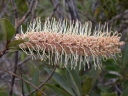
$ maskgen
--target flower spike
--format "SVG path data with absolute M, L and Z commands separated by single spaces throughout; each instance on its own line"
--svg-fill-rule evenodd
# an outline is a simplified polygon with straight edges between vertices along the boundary
M 65 67 L 70 64 L 71 65 L 71 69 L 75 69 L 76 65 L 77 67 L 78 65 L 80 70 L 81 68 L 82 63 L 85 66 L 87 62 L 88 68 L 90 68 L 89 62 L 92 60 L 94 61 L 94 66 L 100 68 L 101 68 L 102 64 L 101 65 L 101 60 L 102 56 L 105 59 L 111 58 L 115 59 L 115 54 L 117 53 L 121 53 L 121 49 L 119 49 L 120 46 L 124 44 L 124 42 L 123 41 L 119 42 L 121 35 L 120 37 L 121 34 L 117 32 L 108 31 L 108 26 L 99 26 L 98 30 L 95 29 L 95 31 L 91 33 L 92 27 L 91 22 L 87 22 L 83 25 L 82 26 L 81 22 L 77 21 L 76 22 L 70 21 L 68 26 L 68 22 L 66 19 L 62 21 L 63 20 L 56 21 L 53 17 L 50 21 L 47 17 L 44 23 L 43 29 L 41 29 L 41 22 L 40 18 L 36 18 L 33 22 L 30 22 L 30 24 L 27 29 L 27 30 L 25 34 L 21 29 L 22 34 L 17 34 L 15 38 L 18 40 L 19 39 L 29 38 L 29 41 L 21 44 L 19 46 L 26 54 L 31 55 L 34 59 L 39 58 L 42 60 L 46 60 L 48 59 L 50 64 L 59 64 L 61 68 L 62 67 Z M 106 29 L 105 31 L 105 27 L 107 27 Z

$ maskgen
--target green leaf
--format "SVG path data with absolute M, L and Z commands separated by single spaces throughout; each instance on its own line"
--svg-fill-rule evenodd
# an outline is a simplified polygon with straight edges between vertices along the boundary
M 0 42 L 3 38 L 3 34 L 4 35 L 0 30 Z
M 127 63 L 128 59 L 127 56 L 128 58 L 128 42 L 127 44 L 126 42 L 125 47 L 122 53 L 122 66 L 123 68 L 122 69 L 126 68 Z
M 15 28 L 14 27 L 9 20 L 2 18 L 1 20 L 0 18 L 0 23 L 2 27 L 3 32 L 7 35 L 6 36 L 7 41 L 11 41 L 11 40 L 15 34 Z
M 9 43 L 8 46 L 9 47 L 16 46 L 17 45 L 28 41 L 28 38 L 26 38 L 24 39 L 14 40 Z
M 120 67 L 118 66 L 113 65 L 109 66 L 109 65 L 105 67 L 105 70 L 112 71 L 116 71 L 120 70 Z
M 89 96 L 99 96 L 99 94 L 98 94 L 94 91 L 92 89 Z
M 120 69 L 120 67 L 117 62 L 116 62 L 112 59 L 108 59 L 107 61 L 103 61 L 103 63 L 105 66 L 105 70 L 112 71 L 110 70 L 115 71 L 119 71 Z
M 87 96 L 89 93 L 91 89 L 92 84 L 91 86 L 92 83 L 92 79 L 90 77 L 86 77 L 83 83 L 82 90 L 83 96 Z
M 17 46 L 15 47 L 10 47 L 8 51 L 6 52 L 15 52 L 21 49 Z
M 105 86 L 101 84 L 98 84 L 97 86 L 100 91 L 100 92 L 104 92 L 107 93 L 111 92 L 111 86 Z
M 80 77 L 76 70 L 72 70 L 68 68 L 67 67 L 66 74 L 67 72 L 66 76 L 67 74 L 67 78 L 69 82 L 71 85 L 71 86 L 76 94 L 78 95 L 76 96 L 81 96 L 82 90 L 81 86 L 81 82 Z
M 60 73 L 55 72 L 53 76 L 52 77 L 57 83 L 69 93 L 74 96 L 75 96 L 75 95 L 69 85 L 66 79 L 59 74 Z M 48 73 L 50 76 L 52 74 L 52 70 L 45 68 L 44 68 Z
M 115 74 L 112 74 L 109 73 L 105 74 L 104 78 L 109 79 L 119 78 L 119 76 Z
M 38 86 L 39 80 L 39 70 L 36 70 L 33 75 L 31 83 L 35 85 L 36 86 Z M 31 86 L 31 91 L 35 89 L 35 88 Z M 34 94 L 36 94 L 35 92 Z M 33 96 L 34 96 L 34 95 L 33 94 Z
M 125 80 L 123 83 L 123 90 L 125 90 L 128 86 L 128 80 Z
M 128 85 L 123 91 L 121 95 L 122 96 L 127 96 L 128 94 Z
M 0 91 L 0 96 L 8 96 L 8 93 L 4 92 L 5 91 Z
M 91 78 L 92 78 L 92 86 L 93 86 L 99 75 L 101 71 L 102 70 L 98 69 L 92 68 L 89 72 L 88 74 L 87 72 L 87 76 Z
M 24 89 L 23 87 L 25 94 L 26 94 L 30 92 L 30 85 L 28 83 L 24 82 Z M 28 81 L 29 81 L 27 77 L 23 74 L 23 78 Z
M 98 69 L 93 68 L 85 74 L 86 78 L 87 76 L 92 79 L 91 82 L 91 86 L 90 91 L 92 89 L 95 84 L 96 81 L 101 71 L 101 70 L 97 68 Z M 91 92 L 87 93 L 90 94 L 90 93 Z
M 117 96 L 115 92 L 111 93 L 102 93 L 101 91 L 101 96 Z
M 49 84 L 45 84 L 45 86 L 46 86 L 53 90 L 53 92 L 54 92 L 60 96 L 70 96 L 68 93 L 61 89 L 53 85 Z

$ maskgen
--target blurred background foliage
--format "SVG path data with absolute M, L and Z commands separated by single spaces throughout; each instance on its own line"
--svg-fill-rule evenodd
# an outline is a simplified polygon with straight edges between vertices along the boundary
M 43 91 L 49 96 L 128 96 L 128 4 L 127 0 L 35 0 L 35 3 L 32 12 L 22 25 L 24 30 L 26 30 L 28 22 L 32 20 L 37 17 L 41 17 L 42 24 L 46 17 L 55 17 L 57 20 L 65 18 L 69 20 L 78 20 L 83 23 L 86 21 L 91 21 L 94 26 L 98 26 L 99 23 L 104 24 L 106 21 L 111 29 L 123 34 L 121 40 L 125 41 L 125 45 L 121 47 L 122 51 L 122 57 L 117 56 L 117 60 L 110 59 L 106 61 L 102 61 L 103 65 L 102 69 L 100 71 L 99 69 L 95 70 L 92 63 L 91 68 L 84 70 L 72 70 L 69 68 L 59 68 L 58 66 L 52 78 L 46 83 L 44 85 L 41 89 Z M 46 61 L 41 62 L 40 60 L 31 60 L 31 57 L 20 51 L 19 52 L 19 67 L 22 72 L 23 78 L 31 82 L 36 86 L 40 85 L 52 72 L 55 66 L 48 65 L 48 62 Z M 0 0 L 0 18 L 5 18 L 9 20 L 13 25 L 15 20 L 14 13 L 10 0 Z M 4 72 L 0 70 L 0 96 L 8 96 L 8 93 L 10 86 L 11 75 Z M 0 68 L 6 69 L 10 71 L 14 68 L 14 52 L 10 52 L 1 58 L 0 59 Z M 29 7 L 31 0 L 15 0 L 16 2 L 19 18 L 21 18 L 27 11 Z M 21 80 L 18 78 L 16 78 L 14 87 L 14 91 L 13 96 L 22 96 L 21 91 Z M 0 51 L 4 50 L 5 43 L 6 41 L 4 33 L 0 25 Z M 30 93 L 34 88 L 30 85 L 24 82 L 24 90 L 25 94 Z M 42 96 L 40 92 L 38 91 L 30 96 Z M 18 72 L 17 70 L 17 74 L 21 74 Z

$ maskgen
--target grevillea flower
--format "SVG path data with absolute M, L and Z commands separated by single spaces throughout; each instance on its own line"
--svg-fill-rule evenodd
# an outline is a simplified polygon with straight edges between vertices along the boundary
M 21 44 L 19 46 L 26 54 L 31 55 L 34 59 L 41 58 L 39 59 L 44 60 L 48 59 L 50 65 L 51 64 L 57 64 L 61 66 L 61 67 L 65 67 L 69 64 L 71 65 L 71 69 L 76 67 L 78 65 L 80 70 L 81 68 L 82 63 L 83 65 L 87 64 L 89 69 L 89 66 L 90 68 L 89 61 L 94 61 L 94 66 L 100 68 L 102 64 L 101 63 L 101 58 L 106 59 L 111 58 L 115 59 L 116 58 L 115 54 L 117 53 L 121 53 L 121 50 L 118 48 L 125 43 L 123 42 L 118 41 L 120 40 L 121 35 L 117 32 L 108 31 L 108 26 L 99 26 L 98 30 L 96 30 L 93 32 L 91 32 L 92 28 L 91 29 L 91 24 L 90 22 L 86 22 L 86 23 L 82 25 L 79 21 L 73 22 L 74 21 L 69 21 L 69 25 L 67 20 L 63 20 L 56 21 L 53 17 L 50 21 L 48 17 L 44 24 L 43 29 L 41 29 L 41 23 L 40 18 L 37 18 L 31 22 L 27 29 L 26 33 L 24 33 L 21 29 L 21 34 L 17 34 L 15 38 L 18 40 L 19 39 L 23 39 L 27 37 L 29 38 L 29 41 Z

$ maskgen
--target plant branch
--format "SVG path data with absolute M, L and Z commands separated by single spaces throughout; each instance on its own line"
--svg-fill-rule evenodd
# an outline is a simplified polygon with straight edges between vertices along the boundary
M 15 25 L 16 33 L 18 33 L 18 29 L 19 27 L 25 20 L 29 15 L 30 14 L 35 1 L 36 0 L 32 0 L 29 8 L 27 12 L 19 22 L 18 14 L 15 1 L 13 0 L 11 0 L 12 5 L 13 7 L 15 18 Z M 18 63 L 18 50 L 15 54 L 15 63 L 13 73 L 16 74 L 17 67 Z M 15 75 L 13 75 L 12 78 L 11 83 L 11 87 L 9 92 L 9 96 L 12 96 L 13 88 L 14 83 L 15 79 Z
M 50 80 L 54 73 L 57 67 L 57 65 L 56 63 L 52 73 L 42 84 L 37 87 L 39 90 L 42 86 L 43 87 L 44 84 Z M 33 90 L 33 91 L 26 95 L 27 96 L 29 96 L 38 90 L 36 89 Z
M 58 3 L 53 10 L 52 15 L 51 13 L 50 20 L 52 18 L 54 14 L 58 7 L 59 7 L 60 3 Z
M 69 14 L 70 12 L 71 20 L 77 21 L 75 20 L 80 20 L 78 12 L 76 5 L 76 1 L 75 3 L 76 0 L 65 0 L 66 3 L 68 8 Z
M 111 23 L 120 18 L 123 18 L 121 17 L 127 14 L 128 14 L 128 10 L 127 10 L 122 13 L 120 13 L 114 17 L 109 21 L 107 22 L 110 23 Z
M 18 23 L 18 26 L 17 24 L 16 29 L 23 23 L 30 14 L 34 5 L 35 1 L 36 0 L 32 0 L 30 4 L 29 8 L 27 12 Z
M 11 87 L 9 92 L 9 96 L 12 96 L 13 88 L 13 87 L 15 80 L 15 75 L 12 75 L 11 83 Z M 13 73 L 16 74 L 17 67 L 18 61 L 18 50 L 15 54 L 15 63 Z
M 0 52 L 0 58 L 6 53 L 7 49 L 6 47 L 4 50 Z
M 29 84 L 38 90 L 43 94 L 46 96 L 46 94 L 39 89 L 37 88 L 39 87 L 37 87 L 33 84 L 21 77 L 11 72 L 4 69 L 0 68 L 0 70 L 2 70 L 7 73 L 15 76 L 16 77 L 20 78 L 21 79 L 25 82 Z
M 53 14 L 55 14 L 57 18 L 64 19 L 63 12 L 62 14 L 63 11 L 61 7 L 57 5 L 60 4 L 60 0 L 50 0 L 50 1 L 53 5 L 54 7 Z
M 35 13 L 39 0 L 36 0 L 33 6 L 31 13 L 31 20 L 32 20 L 36 17 L 36 13 Z
M 30 56 L 28 57 L 24 60 L 19 62 L 18 65 L 19 66 L 20 66 L 28 61 L 33 57 Z
M 10 1 L 11 0 L 6 0 L 6 2 L 4 3 L 6 3 L 3 8 L 1 13 L 0 14 L 0 18 L 1 18 L 5 15 L 8 5 Z
M 15 18 L 15 23 L 16 33 L 17 31 L 16 25 L 17 27 L 19 20 L 17 9 L 16 4 L 14 0 L 11 0 L 12 5 L 13 7 Z
M 30 60 L 31 58 L 31 56 L 27 57 L 26 56 L 25 60 L 23 60 L 18 63 L 18 67 L 19 67 L 23 64 Z M 14 69 L 14 66 L 12 66 L 8 68 L 8 70 L 12 70 L 13 67 Z
M 24 85 L 23 80 L 21 80 L 21 86 L 22 92 L 22 96 L 25 96 L 24 91 Z M 22 79 L 22 74 L 22 73 L 19 67 L 17 66 L 19 72 Z
M 6 55 L 6 51 L 8 50 L 8 47 L 7 47 L 10 42 L 11 41 L 7 41 L 6 44 L 6 45 L 3 51 L 0 52 L 0 59 L 5 53 Z
M 78 10 L 78 12 L 86 17 L 87 19 L 96 24 L 98 24 L 98 22 L 92 17 L 88 14 L 87 13 L 86 11 L 82 12 L 81 10 Z
M 19 19 L 17 9 L 16 4 L 14 0 L 11 0 L 11 2 L 13 7 L 15 18 L 15 24 L 16 33 L 18 33 L 18 28 L 16 28 L 17 24 L 18 26 Z M 13 73 L 16 74 L 18 61 L 18 51 L 16 51 L 15 54 L 15 61 Z M 12 75 L 11 82 L 11 87 L 9 92 L 9 96 L 12 96 L 14 83 L 15 81 L 15 75 Z

